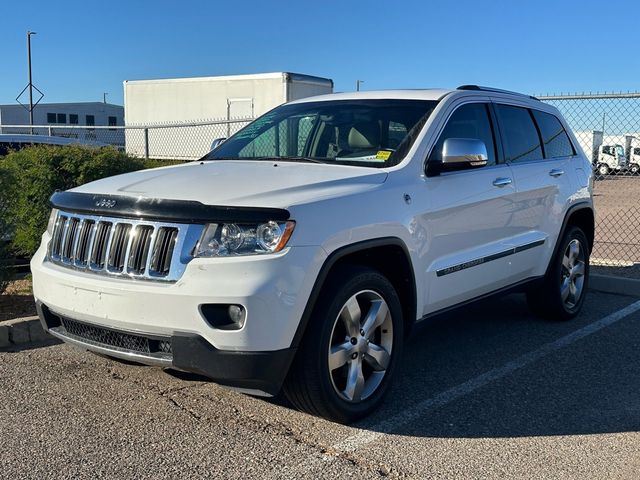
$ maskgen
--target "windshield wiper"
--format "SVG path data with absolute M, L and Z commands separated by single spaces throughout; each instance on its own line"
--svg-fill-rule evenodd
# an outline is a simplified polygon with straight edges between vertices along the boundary
M 209 157 L 206 155 L 199 160 L 200 161 L 230 160 L 261 161 L 274 161 L 272 162 L 281 161 L 301 162 L 310 163 L 317 163 L 324 164 L 325 162 L 315 159 L 311 157 L 295 156 L 267 156 L 245 157 Z
M 326 163 L 322 161 L 311 157 L 297 156 L 279 156 L 272 159 L 275 161 L 279 160 L 284 161 L 300 162 L 315 163 L 323 164 Z

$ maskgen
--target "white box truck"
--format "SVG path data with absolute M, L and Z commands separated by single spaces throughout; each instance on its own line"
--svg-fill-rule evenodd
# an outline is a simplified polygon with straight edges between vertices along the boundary
M 163 128 L 151 128 L 147 130 L 127 130 L 126 150 L 129 154 L 154 158 L 194 159 L 206 154 L 215 138 L 229 136 L 245 125 L 247 120 L 255 118 L 285 102 L 333 92 L 333 83 L 331 79 L 287 72 L 260 74 L 166 79 L 124 81 L 125 119 L 127 126 L 163 125 Z M 167 125 L 194 125 L 190 127 L 167 127 Z M 240 120 L 229 125 L 228 120 Z M 221 122 L 215 126 L 210 123 Z
M 627 169 L 627 161 L 624 148 L 622 144 L 618 143 L 616 138 L 605 137 L 602 131 L 595 130 L 591 131 L 574 132 L 585 154 L 592 162 L 594 168 L 599 175 L 607 175 L 610 173 L 619 172 Z
M 638 174 L 640 171 L 640 134 L 626 134 L 625 137 L 625 153 L 628 164 L 628 169 L 631 174 Z

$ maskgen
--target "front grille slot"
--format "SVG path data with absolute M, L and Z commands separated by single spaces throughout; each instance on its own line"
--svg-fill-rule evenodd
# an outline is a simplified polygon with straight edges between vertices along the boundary
M 140 225 L 134 230 L 128 262 L 128 271 L 133 274 L 140 275 L 144 273 L 148 259 L 152 235 L 154 228 L 148 225 Z
M 100 221 L 97 226 L 92 247 L 92 251 L 90 256 L 91 268 L 97 270 L 102 270 L 105 265 L 105 260 L 108 240 L 110 236 L 112 226 L 111 222 Z
M 129 242 L 129 233 L 131 229 L 131 224 L 119 223 L 115 227 L 111 243 L 109 248 L 108 263 L 107 263 L 109 271 L 116 272 L 122 272 L 124 267 L 127 249 Z
M 170 338 L 151 338 L 144 336 L 126 333 L 80 322 L 63 317 L 60 317 L 62 326 L 66 332 L 67 336 L 74 337 L 87 343 L 103 347 L 124 351 L 134 352 L 145 355 L 153 355 L 167 357 L 172 356 L 172 348 Z
M 60 211 L 56 219 L 48 249 L 48 260 L 61 266 L 98 274 L 173 282 L 180 278 L 192 256 L 193 249 L 205 225 L 193 225 L 166 223 L 131 219 L 122 219 L 64 212 Z
M 167 275 L 170 269 L 174 250 L 178 232 L 178 228 L 163 227 L 160 228 L 155 242 L 153 255 L 150 266 L 151 273 L 162 276 Z
M 68 217 L 61 215 L 59 215 L 55 225 L 50 246 L 50 256 L 54 257 L 59 258 L 61 254 L 62 246 L 63 235 Z
M 75 244 L 76 235 L 80 221 L 78 218 L 72 217 L 68 221 L 65 227 L 64 238 L 62 248 L 62 258 L 64 262 L 73 262 L 73 248 Z
M 74 255 L 74 263 L 78 266 L 86 266 L 88 261 L 88 256 L 91 236 L 95 222 L 95 221 L 88 219 L 82 221 L 81 227 L 80 227 Z

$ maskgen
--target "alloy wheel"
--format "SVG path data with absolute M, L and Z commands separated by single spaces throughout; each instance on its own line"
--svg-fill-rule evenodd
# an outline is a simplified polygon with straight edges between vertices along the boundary
M 563 256 L 562 262 L 560 291 L 562 300 L 567 307 L 571 309 L 577 305 L 582 295 L 584 284 L 585 268 L 585 251 L 579 240 L 573 239 L 568 244 Z
M 365 400 L 373 394 L 381 384 L 390 364 L 393 345 L 393 322 L 387 303 L 381 295 L 371 290 L 363 290 L 350 297 L 344 305 L 334 322 L 328 353 L 329 372 L 334 390 L 344 400 L 355 403 Z

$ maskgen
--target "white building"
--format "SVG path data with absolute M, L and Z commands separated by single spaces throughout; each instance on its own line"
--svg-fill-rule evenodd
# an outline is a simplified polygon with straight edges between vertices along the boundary
M 212 141 L 216 138 L 229 136 L 246 124 L 246 120 L 256 118 L 282 103 L 311 96 L 332 93 L 334 82 L 330 79 L 286 72 L 260 74 L 167 79 L 124 81 L 124 90 L 126 125 L 131 127 L 161 125 L 157 128 L 150 128 L 143 133 L 135 129 L 127 130 L 126 149 L 128 153 L 141 156 L 147 155 L 153 158 L 170 158 L 185 159 L 196 158 L 208 152 Z M 171 127 L 166 125 L 187 125 Z
M 124 146 L 124 133 L 122 129 L 96 128 L 92 127 L 124 127 L 124 107 L 117 105 L 99 102 L 77 102 L 75 103 L 42 103 L 35 106 L 33 113 L 34 119 L 33 124 L 40 127 L 34 129 L 34 133 L 42 135 L 52 135 L 106 143 Z M 22 106 L 18 104 L 0 105 L 0 133 L 30 133 L 29 120 L 29 112 Z M 24 125 L 24 128 L 6 127 L 10 126 Z

